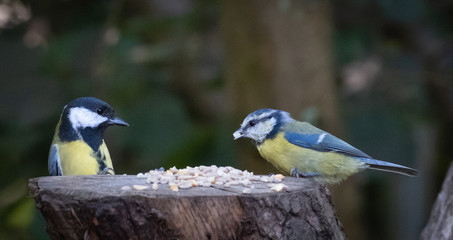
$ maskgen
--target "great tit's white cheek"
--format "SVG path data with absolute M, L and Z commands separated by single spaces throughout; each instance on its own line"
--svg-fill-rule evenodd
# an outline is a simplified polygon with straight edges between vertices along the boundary
M 69 119 L 74 129 L 90 127 L 94 128 L 107 121 L 108 119 L 109 118 L 100 115 L 92 111 L 85 108 L 80 107 L 76 107 L 69 110 Z

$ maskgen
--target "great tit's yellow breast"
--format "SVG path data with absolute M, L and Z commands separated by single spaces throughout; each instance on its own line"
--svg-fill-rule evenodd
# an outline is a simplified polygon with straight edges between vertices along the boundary
M 363 163 L 356 159 L 345 155 L 333 152 L 323 152 L 301 147 L 290 143 L 284 137 L 284 133 L 280 132 L 272 139 L 268 139 L 258 146 L 258 150 L 263 158 L 264 158 L 285 174 L 289 174 L 292 168 L 298 168 L 301 172 L 310 173 L 320 173 L 320 174 L 337 178 L 342 179 L 359 171 L 365 167 Z
M 100 165 L 97 159 L 101 159 L 101 162 L 105 158 L 103 162 L 107 165 L 105 166 L 113 169 L 113 168 L 109 152 L 104 142 L 101 145 L 99 149 L 99 153 L 94 152 L 92 148 L 88 144 L 80 140 L 75 141 L 67 142 L 58 142 L 58 148 L 63 175 L 97 175 L 100 171 Z

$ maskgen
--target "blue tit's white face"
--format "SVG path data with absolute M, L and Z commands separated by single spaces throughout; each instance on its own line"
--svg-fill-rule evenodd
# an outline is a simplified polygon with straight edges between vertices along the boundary
M 233 134 L 235 140 L 239 138 L 245 137 L 250 138 L 257 142 L 257 143 L 261 143 L 269 136 L 276 126 L 280 126 L 288 122 L 293 120 L 288 113 L 283 111 L 271 109 L 260 109 L 250 114 L 246 117 L 242 123 L 240 128 Z

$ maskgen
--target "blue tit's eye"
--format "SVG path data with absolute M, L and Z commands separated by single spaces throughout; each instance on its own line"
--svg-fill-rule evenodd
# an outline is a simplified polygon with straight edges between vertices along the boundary
M 102 108 L 97 108 L 96 112 L 100 115 L 102 115 L 104 113 L 104 109 Z
M 249 124 L 252 128 L 255 124 L 256 126 L 256 121 L 255 120 L 251 120 L 249 123 Z

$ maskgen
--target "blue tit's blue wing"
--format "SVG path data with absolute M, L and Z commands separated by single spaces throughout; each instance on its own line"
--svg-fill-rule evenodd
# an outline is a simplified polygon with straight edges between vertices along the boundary
M 48 167 L 49 175 L 54 176 L 61 176 L 62 174 L 62 172 L 60 160 L 60 156 L 58 150 L 58 146 L 57 144 L 53 144 L 51 147 L 51 148 L 48 161 Z
M 342 140 L 330 134 L 325 132 L 317 134 L 305 134 L 293 132 L 286 132 L 284 136 L 287 141 L 295 145 L 302 147 L 325 152 L 331 151 L 354 157 L 372 158 L 371 157 L 354 147 Z

